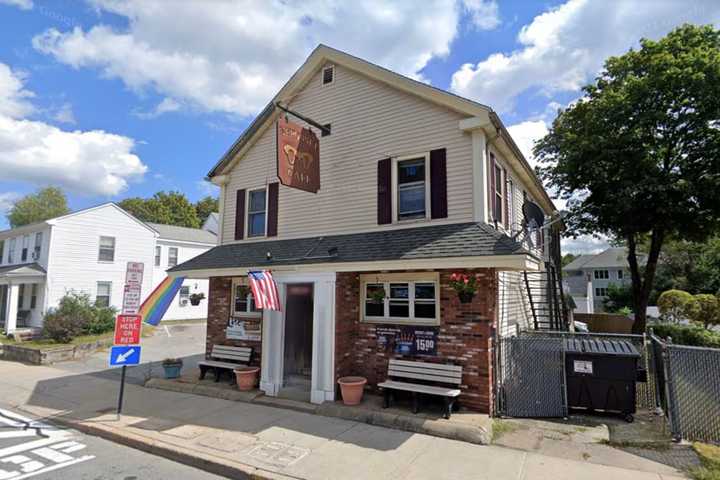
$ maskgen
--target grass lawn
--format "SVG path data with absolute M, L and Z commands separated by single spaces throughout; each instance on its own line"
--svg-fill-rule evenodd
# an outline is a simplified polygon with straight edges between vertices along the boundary
M 111 344 L 114 334 L 113 330 L 102 334 L 92 335 L 87 335 L 76 337 L 68 343 L 59 343 L 51 340 L 43 339 L 21 342 L 15 340 L 0 334 L 0 344 L 15 345 L 36 349 L 43 349 L 96 342 L 97 341 L 106 340 Z M 141 335 L 144 338 L 154 335 L 155 327 L 143 323 Z
M 702 443 L 694 443 L 693 447 L 698 454 L 701 460 L 703 466 L 699 468 L 695 469 L 690 472 L 691 477 L 696 480 L 720 480 L 720 446 L 716 446 Z

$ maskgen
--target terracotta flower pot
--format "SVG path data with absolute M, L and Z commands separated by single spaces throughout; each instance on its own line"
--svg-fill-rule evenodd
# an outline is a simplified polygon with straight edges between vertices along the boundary
M 458 296 L 461 303 L 471 303 L 472 300 L 474 296 L 474 292 L 468 292 L 462 291 L 464 292 L 458 292 Z
M 367 382 L 366 378 L 358 376 L 339 377 L 338 382 L 341 388 L 342 397 L 344 405 L 359 405 L 363 396 L 364 387 Z
M 248 391 L 254 389 L 257 382 L 257 376 L 259 371 L 259 367 L 240 367 L 233 370 L 236 376 L 236 380 L 237 384 L 239 390 L 244 391 Z

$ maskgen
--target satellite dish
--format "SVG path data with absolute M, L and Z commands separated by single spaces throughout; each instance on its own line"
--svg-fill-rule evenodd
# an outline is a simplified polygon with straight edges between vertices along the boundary
M 531 201 L 527 200 L 522 204 L 522 210 L 526 226 L 533 226 L 537 228 L 543 226 L 545 221 L 545 215 L 541 208 L 535 203 Z

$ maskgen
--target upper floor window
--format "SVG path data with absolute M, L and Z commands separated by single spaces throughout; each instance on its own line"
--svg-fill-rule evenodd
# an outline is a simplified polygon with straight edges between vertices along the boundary
M 244 277 L 240 278 L 234 279 L 232 286 L 233 296 L 232 311 L 234 316 L 260 316 L 261 310 L 256 307 L 254 297 L 250 288 L 247 283 L 247 279 Z
M 516 213 L 514 193 L 514 182 L 510 179 L 508 179 L 507 186 L 508 190 L 507 194 L 508 198 L 508 223 L 511 233 L 515 227 L 514 224 L 516 223 L 515 218 Z
M 111 296 L 112 282 L 97 282 L 96 293 L 96 299 L 95 304 L 99 307 L 106 307 L 110 306 L 111 302 Z
M 624 273 L 621 269 L 617 271 L 617 278 L 619 279 L 623 279 L 624 277 Z
M 98 260 L 104 262 L 114 262 L 115 246 L 115 237 L 101 236 L 99 242 L 99 249 Z
M 427 201 L 429 197 L 428 190 L 429 184 L 427 164 L 427 156 L 398 160 L 396 164 L 396 188 L 397 220 L 403 220 L 414 219 L 427 217 L 428 208 Z
M 160 266 L 161 262 L 161 256 L 162 250 L 161 246 L 156 246 L 155 249 L 155 255 L 154 262 L 155 266 Z
M 437 325 L 439 321 L 439 288 L 438 277 L 437 273 L 430 273 L 404 274 L 361 275 L 361 290 L 362 294 L 361 307 L 363 320 L 369 322 L 398 323 Z
M 13 238 L 9 240 L 8 253 L 8 263 L 10 264 L 14 263 L 15 252 L 16 244 L 16 238 Z
M 29 235 L 25 235 L 22 240 L 21 261 L 23 262 L 27 261 L 28 255 L 28 250 L 30 241 L 30 237 Z
M 608 270 L 594 270 L 594 278 L 597 279 L 609 279 L 609 274 Z
M 172 268 L 178 264 L 178 248 L 176 247 L 169 247 L 168 250 L 168 268 Z
M 33 253 L 33 259 L 37 261 L 40 257 L 41 250 L 42 248 L 43 234 L 42 232 L 37 232 L 35 236 L 35 243 Z
M 494 195 L 495 195 L 493 207 L 494 208 L 493 215 L 494 218 L 497 222 L 502 223 L 503 217 L 503 194 L 504 190 L 503 185 L 503 172 L 501 168 L 497 163 L 493 163 L 494 175 Z
M 266 188 L 254 190 L 248 191 L 248 212 L 247 223 L 248 237 L 258 237 L 265 236 L 266 232 Z

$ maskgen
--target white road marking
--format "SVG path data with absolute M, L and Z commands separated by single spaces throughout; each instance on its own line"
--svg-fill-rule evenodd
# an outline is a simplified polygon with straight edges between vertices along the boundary
M 14 438 L 25 437 L 29 436 L 32 437 L 36 435 L 35 430 L 33 429 L 28 429 L 24 430 L 18 430 L 14 431 L 0 432 L 0 439 Z
M 164 325 L 164 328 L 166 332 L 168 337 L 172 337 L 172 335 L 170 333 L 169 329 L 167 325 Z
M 47 460 L 50 460 L 56 463 L 62 463 L 67 462 L 73 460 L 73 457 L 60 452 L 51 448 L 44 447 L 36 449 L 31 452 Z

